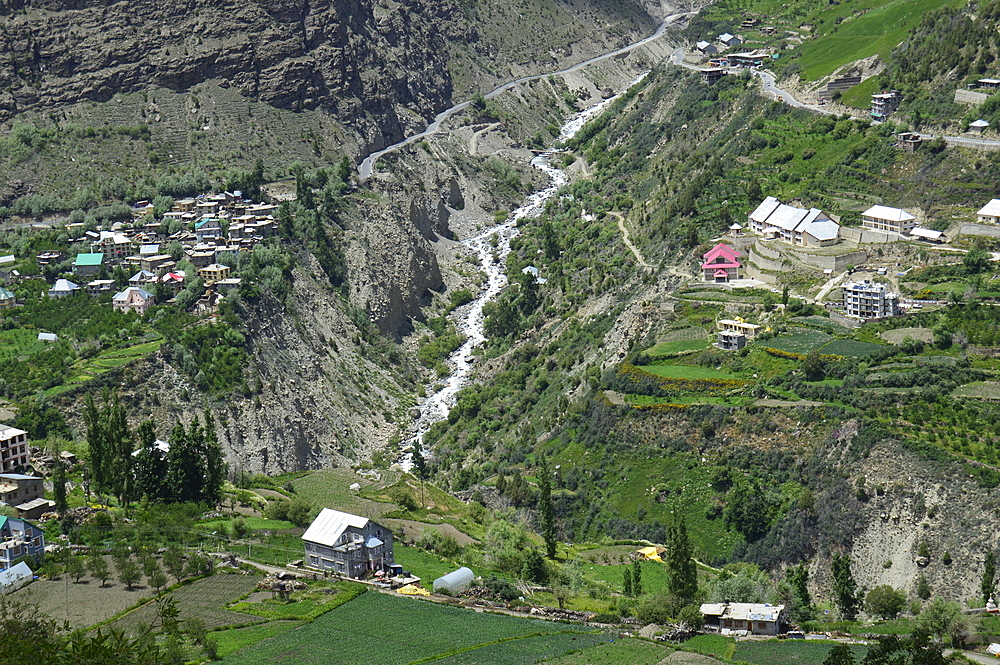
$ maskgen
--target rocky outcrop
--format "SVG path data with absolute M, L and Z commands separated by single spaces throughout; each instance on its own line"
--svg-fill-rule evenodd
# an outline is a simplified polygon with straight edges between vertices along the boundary
M 462 36 L 445 32 L 456 24 L 443 19 L 457 13 L 450 0 L 406 0 L 388 3 L 390 10 L 366 0 L 319 1 L 305 0 L 252 0 L 248 2 L 152 1 L 45 0 L 28 3 L 21 0 L 6 0 L 0 28 L 0 118 L 4 121 L 21 111 L 86 101 L 108 101 L 116 92 L 135 92 L 158 86 L 177 91 L 211 79 L 239 90 L 244 96 L 287 109 L 323 108 L 357 129 L 367 144 L 376 148 L 401 138 L 414 114 L 400 114 L 404 107 L 426 118 L 450 100 L 452 87 L 447 65 L 446 40 Z
M 448 209 L 425 196 L 408 194 L 402 185 L 387 185 L 381 193 L 390 204 L 372 204 L 361 211 L 361 220 L 351 232 L 351 241 L 347 256 L 352 302 L 366 310 L 374 323 L 385 333 L 395 335 L 408 331 L 408 323 L 411 318 L 423 319 L 420 306 L 435 293 L 444 289 L 444 281 L 430 241 L 450 235 L 447 225 Z

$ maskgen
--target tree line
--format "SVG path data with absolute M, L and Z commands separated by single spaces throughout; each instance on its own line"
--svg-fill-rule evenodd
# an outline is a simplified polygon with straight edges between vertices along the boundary
M 209 409 L 204 412 L 204 424 L 195 416 L 186 428 L 179 421 L 171 431 L 168 452 L 157 447 L 156 425 L 150 420 L 144 421 L 134 432 L 128 425 L 127 408 L 115 393 L 105 392 L 102 403 L 99 407 L 92 394 L 88 395 L 83 414 L 91 461 L 89 481 L 95 493 L 114 496 L 122 507 L 144 498 L 151 501 L 208 503 L 214 505 L 219 502 L 226 469 L 222 451 L 217 439 L 214 419 Z

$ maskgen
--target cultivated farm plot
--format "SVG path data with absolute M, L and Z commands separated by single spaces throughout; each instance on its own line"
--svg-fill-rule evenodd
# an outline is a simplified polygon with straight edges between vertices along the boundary
M 834 341 L 820 349 L 820 353 L 826 355 L 833 355 L 847 357 L 866 357 L 886 348 L 882 345 L 858 341 L 854 340 L 840 340 L 834 340 Z
M 956 397 L 980 399 L 1000 400 L 1000 382 L 994 381 L 977 381 L 957 387 L 952 393 L 952 396 Z
M 226 609 L 227 604 L 254 590 L 260 578 L 255 576 L 232 574 L 215 574 L 195 581 L 179 588 L 169 594 L 176 600 L 181 620 L 200 618 L 209 630 L 226 626 L 244 625 L 261 622 L 262 618 Z M 118 619 L 111 624 L 117 628 L 133 633 L 143 630 L 154 621 L 157 609 L 155 602 L 150 602 Z
M 243 650 L 226 658 L 224 662 L 242 665 L 293 663 L 304 665 L 357 662 L 403 665 L 424 659 L 454 663 L 471 663 L 528 664 L 602 641 L 602 635 L 589 632 L 585 627 L 510 616 L 479 613 L 459 608 L 369 591 L 348 603 L 319 617 L 315 621 L 258 643 L 255 648 Z M 475 652 L 482 650 L 483 659 L 478 660 Z M 490 649 L 500 643 L 502 648 Z
M 735 379 L 737 377 L 729 373 L 712 368 L 693 365 L 649 365 L 645 366 L 640 366 L 639 369 L 661 377 L 672 379 Z
M 101 581 L 85 576 L 78 585 L 68 575 L 62 575 L 60 579 L 42 579 L 34 581 L 14 593 L 15 597 L 28 600 L 37 604 L 42 612 L 61 622 L 65 620 L 74 628 L 85 628 L 109 619 L 118 613 L 135 604 L 150 593 L 149 589 L 143 586 L 137 586 L 130 590 L 112 578 L 101 588 Z
M 662 343 L 691 340 L 707 339 L 708 333 L 704 328 L 697 326 L 690 327 L 676 330 L 671 330 L 659 337 L 658 342 Z
M 296 494 L 311 502 L 316 506 L 334 509 L 354 514 L 369 516 L 373 518 L 398 508 L 394 504 L 377 502 L 362 498 L 348 488 L 352 483 L 359 483 L 363 490 L 375 484 L 371 481 L 356 474 L 350 468 L 335 468 L 315 471 L 292 481 Z
M 807 354 L 813 350 L 824 346 L 834 339 L 828 334 L 820 331 L 804 329 L 796 329 L 794 333 L 783 334 L 760 343 L 765 346 L 792 353 Z
M 905 338 L 909 337 L 912 339 L 924 342 L 929 344 L 933 339 L 933 333 L 930 328 L 918 327 L 914 328 L 899 328 L 882 332 L 879 336 L 886 341 L 895 344 L 901 344 Z
M 710 343 L 707 337 L 703 336 L 701 339 L 683 340 L 678 340 L 658 343 L 653 347 L 649 349 L 646 353 L 650 355 L 667 355 L 690 351 L 700 350 L 708 347 Z
M 37 340 L 37 331 L 24 329 L 11 329 L 0 332 L 0 360 L 15 359 L 22 356 L 26 357 L 47 347 L 47 343 Z
M 757 665 L 771 665 L 775 662 L 790 665 L 821 665 L 831 650 L 835 645 L 829 642 L 812 642 L 792 640 L 769 640 L 767 641 L 742 641 L 737 644 L 734 659 Z M 860 645 L 850 645 L 856 662 L 860 662 L 867 652 L 867 647 Z
M 605 642 L 591 648 L 571 653 L 546 661 L 546 665 L 620 665 L 624 663 L 631 665 L 655 665 L 671 652 L 671 648 L 665 645 L 632 638 L 624 638 L 609 642 Z

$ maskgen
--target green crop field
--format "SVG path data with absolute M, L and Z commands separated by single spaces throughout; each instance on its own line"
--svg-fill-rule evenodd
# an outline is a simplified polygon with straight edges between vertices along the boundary
M 660 343 L 649 349 L 646 353 L 650 355 L 665 355 L 674 354 L 686 351 L 700 350 L 709 347 L 710 341 L 706 338 L 691 340 L 681 340 L 665 342 Z
M 222 630 L 214 632 L 212 636 L 217 642 L 218 648 L 218 655 L 223 658 L 244 648 L 252 646 L 260 642 L 304 624 L 300 621 L 271 621 L 266 623 L 245 627 Z
M 737 377 L 729 373 L 711 368 L 692 365 L 648 365 L 638 367 L 645 371 L 665 378 L 678 379 L 733 379 Z
M 296 494 L 307 500 L 317 507 L 325 507 L 357 514 L 377 516 L 396 509 L 396 505 L 377 502 L 362 498 L 355 492 L 350 491 L 349 486 L 354 483 L 359 483 L 363 490 L 373 485 L 372 481 L 357 475 L 349 468 L 335 468 L 315 471 L 292 481 Z
M 957 387 L 951 394 L 956 397 L 982 399 L 1000 399 L 1000 382 L 994 381 L 977 381 Z
M 943 6 L 959 4 L 959 0 L 892 0 L 886 3 L 875 0 L 863 0 L 837 6 L 823 13 L 823 18 L 830 23 L 840 18 L 842 23 L 818 28 L 818 38 L 806 41 L 798 50 L 800 54 L 801 75 L 806 80 L 813 80 L 829 74 L 843 65 L 877 54 L 884 60 L 891 50 L 905 39 L 910 29 L 918 23 L 925 13 L 935 10 Z
M 402 545 L 397 543 L 394 547 L 394 561 L 416 576 L 421 578 L 422 585 L 431 591 L 434 580 L 454 570 L 460 566 L 445 561 L 436 555 L 421 549 Z
M 819 350 L 821 354 L 849 357 L 865 357 L 887 348 L 883 345 L 851 340 L 835 340 Z
M 727 659 L 732 659 L 736 644 L 733 638 L 720 635 L 706 634 L 698 635 L 684 642 L 682 645 L 684 649 L 698 652 L 704 654 L 712 654 Z
M 313 664 L 360 662 L 399 665 L 430 659 L 453 663 L 531 663 L 603 641 L 603 636 L 584 627 L 539 620 L 481 613 L 428 602 L 369 591 L 348 603 L 319 617 L 313 622 L 258 642 L 253 649 L 245 649 L 228 656 L 223 662 L 248 665 L 284 663 Z M 477 651 L 485 657 L 479 660 Z
M 0 330 L 0 360 L 29 356 L 34 353 L 45 349 L 49 343 L 37 340 L 38 331 L 25 329 Z
M 734 659 L 757 665 L 771 665 L 775 663 L 781 663 L 785 665 L 821 665 L 834 645 L 829 642 L 812 642 L 793 640 L 771 641 L 743 641 L 737 644 Z M 856 662 L 860 662 L 867 652 L 867 647 L 852 644 L 851 648 Z
M 591 648 L 571 653 L 545 661 L 546 665 L 656 665 L 673 650 L 665 645 L 634 638 L 623 638 L 610 642 L 606 642 Z
M 760 343 L 764 346 L 792 353 L 806 354 L 829 343 L 833 338 L 826 333 L 820 331 L 804 329 L 796 329 L 795 333 L 784 334 L 772 339 L 766 340 Z

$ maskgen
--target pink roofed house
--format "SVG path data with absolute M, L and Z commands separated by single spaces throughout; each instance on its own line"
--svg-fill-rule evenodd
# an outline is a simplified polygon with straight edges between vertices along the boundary
M 704 260 L 702 266 L 704 282 L 726 283 L 733 279 L 739 278 L 739 272 L 741 265 L 737 258 L 740 254 L 739 251 L 723 243 L 719 243 L 702 256 Z

